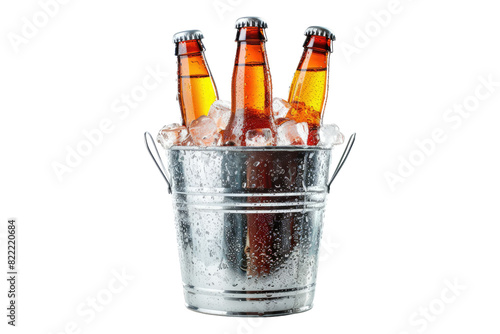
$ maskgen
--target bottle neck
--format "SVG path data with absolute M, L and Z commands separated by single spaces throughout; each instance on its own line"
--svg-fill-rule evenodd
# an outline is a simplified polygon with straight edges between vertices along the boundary
M 313 49 L 319 52 L 326 52 L 330 53 L 333 52 L 332 43 L 332 41 L 328 38 L 323 36 L 319 36 L 311 35 L 312 36 L 307 36 L 307 37 L 303 45 L 304 48 Z
M 329 56 L 331 52 L 331 40 L 325 37 L 321 36 L 308 36 L 304 43 L 304 50 L 300 61 L 297 70 L 318 69 L 327 69 L 329 61 Z
M 247 41 L 239 42 L 238 43 L 237 51 L 235 59 L 235 66 L 250 65 L 255 65 L 268 66 L 266 51 L 264 43 L 255 43 Z
M 210 71 L 207 64 L 204 53 L 205 48 L 200 40 L 191 40 L 189 41 L 181 42 L 177 43 L 176 47 L 176 51 L 178 67 L 178 76 L 186 77 L 189 76 L 194 77 L 198 77 L 211 76 Z
M 252 27 L 245 27 L 239 29 L 236 36 L 237 46 L 237 51 L 235 59 L 235 66 L 248 65 L 263 65 L 267 66 L 268 63 L 265 45 L 266 39 L 264 28 Z
M 243 27 L 237 30 L 236 40 L 238 42 L 262 42 L 262 43 L 267 41 L 267 37 L 264 29 L 263 28 L 255 27 Z
M 190 41 L 185 41 L 176 43 L 175 50 L 175 56 L 191 55 L 199 53 L 203 53 L 205 50 L 205 48 L 201 40 L 188 40 Z

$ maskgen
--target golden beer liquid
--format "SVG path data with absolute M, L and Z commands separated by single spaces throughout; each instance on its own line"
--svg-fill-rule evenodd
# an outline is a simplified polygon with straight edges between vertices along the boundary
M 191 121 L 203 115 L 207 115 L 211 105 L 214 101 L 218 99 L 216 92 L 214 83 L 212 79 L 209 75 L 194 75 L 190 76 L 181 76 L 179 79 L 180 92 L 179 96 L 179 100 L 185 124 L 189 125 Z
M 199 117 L 207 114 L 213 102 L 218 99 L 217 89 L 211 74 L 203 52 L 204 48 L 200 40 L 191 40 L 178 43 L 176 49 L 178 56 L 178 98 L 183 119 L 183 124 L 187 126 L 194 120 Z
M 327 95 L 325 83 L 327 79 L 327 68 L 321 69 L 313 69 L 297 70 L 292 81 L 292 85 L 295 89 L 290 92 L 289 101 L 293 108 L 290 112 L 291 117 L 298 122 L 306 122 L 311 125 L 320 125 L 324 103 Z
M 308 36 L 304 44 L 304 51 L 293 79 L 290 89 L 288 101 L 293 107 L 286 116 L 298 122 L 307 122 L 309 129 L 308 145 L 316 145 L 318 142 L 317 132 L 322 122 L 323 113 L 327 98 L 328 88 L 329 64 L 330 46 L 331 40 L 326 37 L 325 36 Z

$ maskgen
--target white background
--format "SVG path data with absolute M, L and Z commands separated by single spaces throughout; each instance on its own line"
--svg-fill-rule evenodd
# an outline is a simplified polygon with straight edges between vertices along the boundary
M 394 8 L 390 0 L 362 1 L 258 1 L 246 0 L 170 1 L 150 0 L 122 1 L 69 0 L 45 23 L 39 1 L 2 1 L 0 6 L 1 52 L 0 70 L 1 222 L 1 268 L 5 268 L 5 229 L 7 217 L 18 217 L 20 237 L 19 321 L 16 329 L 6 325 L 6 280 L 0 283 L 1 333 L 300 333 L 498 333 L 500 329 L 499 213 L 498 136 L 500 97 L 500 57 L 498 5 L 492 0 L 401 0 L 382 26 L 373 15 Z M 337 122 L 345 134 L 358 133 L 353 153 L 334 184 L 328 206 L 314 310 L 293 316 L 251 321 L 198 314 L 184 309 L 171 200 L 165 184 L 146 152 L 142 137 L 145 130 L 156 132 L 161 126 L 178 120 L 172 35 L 183 29 L 201 29 L 206 37 L 207 57 L 222 99 L 230 99 L 230 82 L 235 49 L 235 19 L 255 14 L 268 20 L 268 51 L 275 96 L 285 97 L 302 51 L 303 32 L 308 25 L 324 25 L 334 30 L 336 37 L 325 122 Z M 64 164 L 69 151 L 86 140 L 83 132 L 97 128 L 103 119 L 110 119 L 114 126 L 74 168 L 59 179 L 53 169 L 54 162 Z M 127 115 L 114 112 L 112 105 L 141 85 L 151 67 L 171 74 Z M 113 271 L 124 271 L 134 278 L 92 318 L 78 314 L 77 309 L 102 292 L 113 279 Z M 21 36 L 25 18 L 33 23 L 34 15 L 42 26 L 15 48 L 11 36 Z M 462 291 L 447 304 L 439 300 L 448 282 L 460 284 Z M 466 103 L 471 112 L 463 119 L 449 109 Z M 432 133 L 441 129 L 441 142 L 429 145 Z M 489 93 L 481 82 L 481 77 L 496 82 Z M 427 142 L 427 155 L 422 154 L 415 141 Z M 401 167 L 401 160 L 413 160 L 413 166 Z M 430 308 L 428 320 L 418 313 Z

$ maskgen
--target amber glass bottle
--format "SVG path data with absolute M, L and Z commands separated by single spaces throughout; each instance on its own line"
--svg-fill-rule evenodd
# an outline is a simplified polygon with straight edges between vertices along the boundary
M 178 92 L 178 99 L 183 119 L 183 124 L 187 126 L 194 120 L 203 115 L 207 115 L 211 105 L 218 97 L 217 89 L 208 66 L 204 53 L 205 49 L 201 40 L 203 36 L 199 30 L 190 30 L 177 33 L 172 37 L 175 44 L 175 54 L 177 58 Z
M 308 145 L 316 145 L 318 141 L 317 131 L 322 121 L 323 113 L 327 98 L 328 89 L 329 67 L 329 57 L 332 50 L 332 43 L 335 39 L 334 33 L 324 27 L 312 26 L 305 30 L 306 39 L 304 45 L 304 50 L 290 88 L 289 96 L 288 100 L 292 107 L 287 116 L 287 117 L 299 122 L 307 122 L 309 126 L 309 132 Z
M 237 49 L 232 79 L 232 115 L 224 135 L 224 144 L 231 145 L 246 146 L 245 135 L 248 130 L 267 128 L 271 129 L 274 138 L 277 132 L 272 114 L 272 85 L 265 45 L 267 39 L 265 34 L 266 22 L 259 18 L 253 17 L 245 17 L 236 20 L 237 36 L 236 34 Z

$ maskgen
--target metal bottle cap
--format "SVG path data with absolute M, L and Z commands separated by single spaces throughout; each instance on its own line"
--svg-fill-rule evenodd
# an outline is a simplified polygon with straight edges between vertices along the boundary
M 242 17 L 237 20 L 235 24 L 235 28 L 238 29 L 244 27 L 252 27 L 267 28 L 267 23 L 262 19 L 258 17 Z
M 335 40 L 335 36 L 333 32 L 332 32 L 328 29 L 324 27 L 318 26 L 311 26 L 306 29 L 306 30 L 304 34 L 307 36 L 311 36 L 312 35 L 317 36 L 321 36 L 326 37 L 333 41 Z
M 205 38 L 200 30 L 185 30 L 187 31 L 182 31 L 175 34 L 174 33 L 173 40 L 174 43 L 178 43 L 183 41 L 194 40 L 199 40 Z

